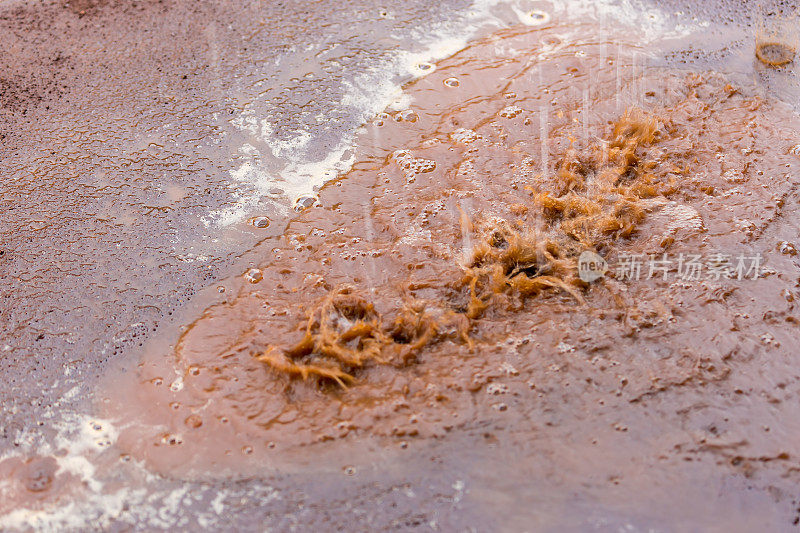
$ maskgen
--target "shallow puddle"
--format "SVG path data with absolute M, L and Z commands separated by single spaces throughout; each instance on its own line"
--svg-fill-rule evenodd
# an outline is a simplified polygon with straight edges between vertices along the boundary
M 184 477 L 248 476 L 260 471 L 289 471 L 310 466 L 371 464 L 379 457 L 401 457 L 414 441 L 463 438 L 463 432 L 490 426 L 517 439 L 533 438 L 538 454 L 559 454 L 563 445 L 618 465 L 634 455 L 643 467 L 711 458 L 700 467 L 749 474 L 762 468 L 793 471 L 794 446 L 765 427 L 746 422 L 768 406 L 757 402 L 766 392 L 751 380 L 753 367 L 794 390 L 797 377 L 785 377 L 796 323 L 793 245 L 781 242 L 784 210 L 793 208 L 798 178 L 798 121 L 786 105 L 751 96 L 719 74 L 650 68 L 634 34 L 598 35 L 592 25 L 556 22 L 498 32 L 428 69 L 430 73 L 406 87 L 410 105 L 381 115 L 361 133 L 354 170 L 326 186 L 279 238 L 265 240 L 256 250 L 257 262 L 204 296 L 193 322 L 148 344 L 142 362 L 109 376 L 102 392 L 104 414 L 125 423 L 117 446 L 157 472 Z M 598 254 L 609 268 L 597 281 L 581 280 L 577 258 L 587 250 Z
M 351 527 L 356 513 L 377 528 L 464 530 L 749 529 L 798 523 L 797 337 L 800 123 L 797 113 L 797 60 L 773 67 L 757 58 L 755 24 L 731 25 L 708 4 L 693 12 L 591 2 L 448 2 L 390 7 L 285 3 L 215 7 L 186 4 L 116 7 L 90 1 L 6 11 L 2 21 L 43 37 L 34 48 L 12 38 L 10 72 L 43 69 L 65 86 L 0 81 L 0 123 L 5 176 L 0 251 L 0 298 L 14 304 L 0 308 L 0 373 L 9 378 L 0 398 L 0 529 L 171 528 L 303 529 Z M 18 50 L 35 50 L 50 67 L 25 63 Z M 787 49 L 761 50 L 774 60 Z

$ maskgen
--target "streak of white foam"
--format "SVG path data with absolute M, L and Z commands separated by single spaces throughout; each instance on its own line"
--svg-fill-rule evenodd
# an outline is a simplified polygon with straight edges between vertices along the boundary
M 354 145 L 358 127 L 342 135 L 339 143 L 322 157 L 309 158 L 308 153 L 316 138 L 311 127 L 288 139 L 277 139 L 269 119 L 257 117 L 246 111 L 232 122 L 239 129 L 257 137 L 270 151 L 272 156 L 281 163 L 282 168 L 275 170 L 254 162 L 265 154 L 253 155 L 251 144 L 246 151 L 250 157 L 230 171 L 232 195 L 235 201 L 234 205 L 209 214 L 203 221 L 207 225 L 229 226 L 246 218 L 252 209 L 259 204 L 260 198 L 276 187 L 282 190 L 286 201 L 290 202 L 304 195 L 313 195 L 325 183 L 349 171 L 355 161 Z M 426 47 L 416 51 L 399 51 L 391 58 L 358 74 L 345 84 L 345 90 L 340 105 L 351 113 L 362 126 L 386 109 L 401 110 L 410 107 L 410 98 L 402 91 L 402 83 L 413 77 L 429 74 L 435 69 L 421 70 L 419 64 L 435 62 L 450 56 L 465 48 L 470 40 L 480 28 L 494 21 L 488 9 L 498 1 L 477 0 L 456 32 L 451 25 L 443 25 L 415 36 L 416 43 L 427 43 Z

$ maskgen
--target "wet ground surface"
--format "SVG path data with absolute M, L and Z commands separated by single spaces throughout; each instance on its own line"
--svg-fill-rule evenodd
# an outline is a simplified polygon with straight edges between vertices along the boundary
M 529 4 L 385 8 L 353 5 L 330 20 L 320 4 L 221 5 L 215 8 L 151 2 L 126 5 L 1 3 L 7 50 L 0 94 L 2 337 L 2 442 L 0 522 L 11 528 L 104 527 L 333 528 L 337 527 L 501 530 L 661 530 L 789 528 L 798 518 L 794 340 L 797 325 L 796 196 L 800 125 L 791 105 L 797 82 L 793 65 L 774 71 L 754 59 L 755 30 L 675 14 L 681 6 L 632 13 L 623 7 Z M 576 279 L 576 257 L 586 248 L 598 252 L 613 267 L 603 279 L 587 284 Z M 630 254 L 667 255 L 669 268 L 631 280 L 618 267 Z M 679 280 L 680 256 L 697 255 L 719 274 Z M 718 253 L 731 255 L 727 273 L 711 260 Z M 302 348 L 307 333 L 324 345 Z M 534 252 L 512 256 L 513 244 Z M 746 271 L 757 255 L 761 272 Z

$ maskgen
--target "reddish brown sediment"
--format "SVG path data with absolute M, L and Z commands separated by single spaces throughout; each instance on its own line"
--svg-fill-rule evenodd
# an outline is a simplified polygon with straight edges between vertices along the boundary
M 411 440 L 461 443 L 462 435 L 480 432 L 488 443 L 504 430 L 504 443 L 518 443 L 520 472 L 550 460 L 563 480 L 593 479 L 606 465 L 631 487 L 637 471 L 678 471 L 690 457 L 704 473 L 760 476 L 776 486 L 797 475 L 795 427 L 769 432 L 753 425 L 752 417 L 776 420 L 771 397 L 792 413 L 788 400 L 798 389 L 791 348 L 798 321 L 794 256 L 782 254 L 776 244 L 793 233 L 791 213 L 796 213 L 798 120 L 785 106 L 745 94 L 720 75 L 663 70 L 635 72 L 625 60 L 602 55 L 602 43 L 584 44 L 579 50 L 550 42 L 554 30 L 513 31 L 485 40 L 439 64 L 436 71 L 408 86 L 419 119 L 370 126 L 360 141 L 359 161 L 348 175 L 320 190 L 320 206 L 302 211 L 280 238 L 267 240 L 256 250 L 263 281 L 230 280 L 224 293 L 214 292 L 171 350 L 177 334 L 150 344 L 137 371 L 111 376 L 99 396 L 108 415 L 127 422 L 117 445 L 158 472 L 187 477 L 241 476 L 267 470 L 290 470 L 302 462 L 330 464 L 330 456 L 354 464 L 374 456 L 360 453 L 366 443 L 378 443 L 378 454 L 403 454 Z M 762 253 L 768 270 L 756 279 L 707 278 L 685 281 L 646 272 L 637 282 L 615 271 L 591 285 L 578 279 L 574 261 L 583 250 L 594 250 L 613 264 L 624 254 Z M 494 57 L 497 41 L 522 52 L 503 62 Z M 616 100 L 631 85 L 638 87 L 634 101 Z M 592 484 L 603 495 L 612 483 L 605 478 Z M 450 76 L 461 80 L 457 90 L 442 84 Z M 770 383 L 785 382 L 779 393 Z

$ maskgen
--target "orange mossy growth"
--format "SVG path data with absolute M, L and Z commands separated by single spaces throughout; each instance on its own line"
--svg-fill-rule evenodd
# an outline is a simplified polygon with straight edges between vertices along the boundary
M 373 305 L 348 286 L 333 292 L 309 312 L 305 335 L 296 345 L 284 350 L 271 346 L 262 354 L 255 357 L 281 373 L 299 376 L 306 380 L 309 376 L 331 379 L 343 386 L 353 379 L 349 369 L 362 367 L 368 360 L 382 361 L 381 352 L 388 339 L 381 329 L 380 318 Z
M 559 196 L 554 196 L 551 191 L 535 190 L 534 199 L 542 208 L 545 219 L 551 223 L 550 231 L 568 237 L 587 249 L 597 249 L 618 238 L 630 237 L 644 218 L 644 212 L 640 200 L 658 195 L 662 192 L 656 176 L 652 172 L 655 163 L 643 160 L 643 148 L 657 141 L 659 133 L 659 125 L 656 119 L 637 111 L 629 111 L 615 124 L 610 138 L 605 145 L 594 150 L 594 156 L 581 159 L 572 149 L 560 164 L 559 177 L 565 177 L 560 189 L 569 191 Z
M 536 229 L 502 221 L 484 221 L 481 242 L 475 247 L 465 267 L 461 285 L 469 289 L 468 317 L 474 319 L 480 317 L 497 294 L 509 293 L 523 298 L 537 295 L 550 288 L 570 293 L 577 301 L 583 301 L 581 290 L 587 285 L 577 277 L 577 257 L 583 251 L 601 249 L 617 239 L 631 237 L 646 215 L 640 200 L 661 194 L 657 178 L 652 172 L 655 164 L 644 160 L 643 148 L 657 141 L 659 133 L 659 123 L 655 119 L 635 110 L 627 113 L 615 124 L 610 137 L 603 146 L 596 147 L 590 155 L 582 155 L 571 147 L 558 163 L 556 175 L 530 187 L 535 205 L 540 207 L 545 227 Z
M 479 318 L 490 304 L 495 295 L 511 292 L 523 297 L 535 296 L 547 289 L 557 288 L 569 293 L 582 302 L 582 297 L 577 288 L 582 286 L 571 253 L 565 253 L 566 247 L 538 232 L 512 225 L 504 221 L 498 221 L 485 234 L 473 250 L 471 259 L 465 267 L 461 283 L 469 289 L 469 302 L 466 314 L 470 319 Z

